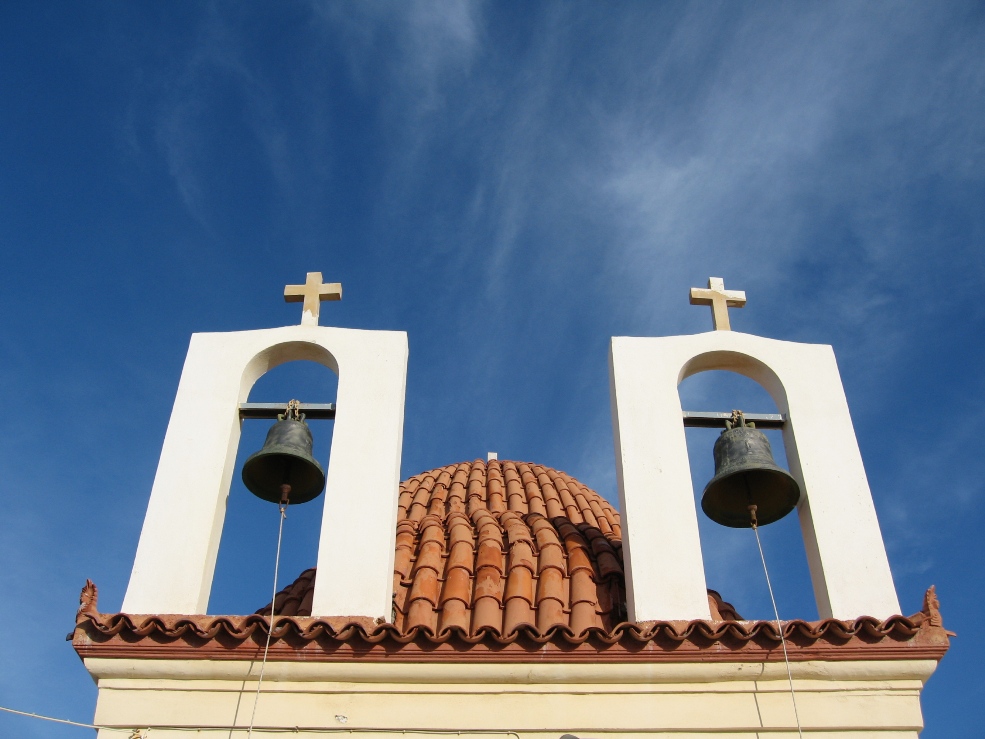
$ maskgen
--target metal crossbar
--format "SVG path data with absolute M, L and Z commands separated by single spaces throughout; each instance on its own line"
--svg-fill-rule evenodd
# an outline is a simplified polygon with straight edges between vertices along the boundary
M 714 428 L 725 428 L 725 422 L 732 419 L 732 412 L 707 412 L 683 411 L 683 422 L 685 427 Z M 754 422 L 757 429 L 781 429 L 786 423 L 787 419 L 784 414 L 767 414 L 743 413 L 746 422 Z
M 239 414 L 241 419 L 275 419 L 281 414 L 285 413 L 288 403 L 241 403 L 239 407 Z M 307 420 L 334 420 L 336 412 L 336 403 L 300 403 L 298 407 L 300 412 L 304 414 Z

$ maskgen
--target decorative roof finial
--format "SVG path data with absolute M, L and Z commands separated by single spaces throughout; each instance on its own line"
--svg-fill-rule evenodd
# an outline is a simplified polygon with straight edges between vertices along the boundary
M 286 285 L 284 293 L 285 302 L 303 302 L 303 309 L 301 325 L 318 325 L 320 310 L 320 302 L 328 300 L 341 300 L 342 294 L 342 288 L 341 283 L 322 283 L 322 272 L 309 272 L 306 276 L 306 282 L 302 285 Z
M 729 291 L 725 290 L 723 278 L 715 277 L 709 277 L 707 289 L 695 288 L 690 288 L 690 304 L 695 305 L 711 305 L 714 330 L 731 331 L 728 311 L 730 307 L 741 308 L 746 304 L 746 297 L 744 291 Z

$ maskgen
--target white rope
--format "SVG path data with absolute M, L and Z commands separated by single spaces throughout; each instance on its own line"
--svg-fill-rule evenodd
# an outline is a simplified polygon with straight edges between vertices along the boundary
M 295 727 L 261 727 L 255 730 L 259 733 L 278 734 L 287 733 L 296 734 L 300 732 L 325 734 L 382 733 L 387 734 L 397 732 L 404 734 L 435 735 L 453 735 L 474 734 L 494 736 L 499 735 L 521 738 L 517 731 L 481 728 L 445 729 L 374 727 Z M 143 739 L 151 730 L 181 731 L 198 733 L 204 731 L 242 731 L 243 726 L 221 725 L 203 727 L 154 725 L 136 729 L 98 725 L 47 716 L 0 706 L 0 711 L 22 716 L 81 728 L 128 733 L 132 739 Z
M 258 679 L 257 687 L 247 735 L 248 739 L 252 736 L 257 708 L 259 700 L 269 648 L 273 632 L 276 607 L 276 597 L 278 590 L 278 578 L 284 520 L 286 519 L 286 505 L 282 502 L 279 507 L 279 524 L 275 560 L 273 584 L 273 593 L 271 603 L 270 621 Z
M 131 732 L 132 730 L 128 729 L 107 727 L 64 719 L 57 718 L 31 712 L 22 711 L 6 707 L 0 706 L 0 711 L 22 716 L 83 728 L 124 732 Z
M 754 519 L 752 527 L 763 566 L 768 588 L 774 611 L 776 627 L 779 633 L 784 656 L 790 691 L 799 738 L 803 739 L 803 734 L 799 716 L 791 669 L 784 636 L 773 591 L 770 580 L 763 550 L 758 532 L 758 526 Z

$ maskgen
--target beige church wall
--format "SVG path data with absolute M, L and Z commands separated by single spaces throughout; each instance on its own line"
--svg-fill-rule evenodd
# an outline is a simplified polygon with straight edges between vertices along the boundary
M 444 730 L 462 736 L 558 737 L 567 732 L 583 737 L 778 737 L 796 737 L 796 724 L 783 663 L 653 664 L 648 665 L 424 664 L 313 664 L 267 663 L 255 727 L 287 729 L 290 736 L 315 737 L 333 733 L 409 737 L 416 731 Z M 96 724 L 130 729 L 152 727 L 152 737 L 188 737 L 188 732 L 175 727 L 203 727 L 200 737 L 245 737 L 256 689 L 257 663 L 159 660 L 86 659 L 86 664 L 99 683 Z M 918 694 L 937 664 L 932 660 L 792 663 L 800 720 L 812 737 L 915 739 L 923 725 Z M 100 739 L 120 734 L 103 730 Z
M 516 732 L 510 731 L 470 732 L 448 731 L 356 731 L 340 728 L 315 732 L 297 731 L 261 732 L 254 730 L 253 737 L 282 736 L 314 739 L 329 736 L 349 736 L 364 739 L 383 739 L 448 736 L 463 739 L 492 739 L 499 737 L 518 739 L 557 739 L 564 734 L 572 734 L 555 729 Z M 658 737 L 662 739 L 798 739 L 797 731 L 771 731 L 746 732 L 718 731 L 624 732 L 589 729 L 590 734 L 573 733 L 580 739 L 639 739 L 643 737 Z M 814 739 L 918 739 L 919 733 L 911 731 L 811 731 L 808 735 Z M 204 739 L 238 739 L 249 736 L 246 729 L 218 729 L 194 732 L 190 735 Z M 155 730 L 152 736 L 173 739 L 190 736 L 188 731 Z M 97 739 L 105 739 L 122 736 L 117 732 L 102 731 L 97 734 Z

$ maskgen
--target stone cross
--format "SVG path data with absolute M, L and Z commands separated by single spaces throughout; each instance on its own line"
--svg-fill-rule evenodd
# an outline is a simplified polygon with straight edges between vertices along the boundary
M 328 300 L 341 300 L 342 294 L 342 288 L 341 283 L 322 283 L 322 272 L 309 272 L 306 276 L 306 282 L 302 285 L 286 285 L 284 293 L 285 302 L 303 302 L 303 309 L 301 325 L 318 325 L 320 310 L 320 302 Z
M 729 307 L 742 308 L 746 302 L 746 297 L 744 291 L 729 291 L 725 290 L 723 278 L 709 277 L 707 289 L 695 288 L 690 288 L 690 304 L 695 305 L 710 305 L 712 309 L 712 314 L 714 329 L 727 331 L 731 330 L 728 312 Z

